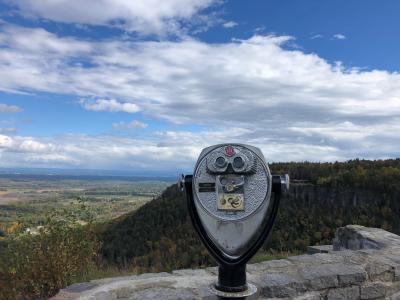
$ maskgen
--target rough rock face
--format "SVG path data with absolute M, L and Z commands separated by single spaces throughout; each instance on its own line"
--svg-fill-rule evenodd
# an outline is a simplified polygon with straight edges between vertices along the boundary
M 374 228 L 367 228 L 362 226 L 354 225 L 343 227 L 337 230 L 335 239 L 333 241 L 333 250 L 343 250 L 347 249 L 351 250 L 370 249 L 382 249 L 390 247 L 400 247 L 400 241 L 399 236 L 389 232 L 382 230 Z
M 286 259 L 269 261 L 247 266 L 248 281 L 258 286 L 258 293 L 250 299 L 294 299 L 311 300 L 324 299 L 328 300 L 341 299 L 381 299 L 400 300 L 400 237 L 381 229 L 371 228 L 355 225 L 348 225 L 337 230 L 333 245 L 333 249 L 327 253 L 320 253 L 290 257 Z M 104 279 L 72 285 L 61 291 L 53 300 L 80 299 L 94 300 L 175 299 L 218 299 L 210 293 L 209 286 L 216 280 L 217 268 L 208 268 L 196 270 L 180 270 L 169 273 L 145 274 L 134 276 Z

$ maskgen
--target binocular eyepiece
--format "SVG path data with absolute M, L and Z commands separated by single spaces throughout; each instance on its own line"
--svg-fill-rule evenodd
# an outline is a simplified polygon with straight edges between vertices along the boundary
M 257 161 L 250 151 L 243 151 L 239 149 L 235 149 L 231 144 L 223 148 L 213 151 L 206 160 L 207 167 L 207 171 L 212 174 L 254 174 L 256 171 L 256 165 Z
M 280 195 L 289 189 L 289 175 L 271 175 L 269 168 L 261 151 L 257 147 L 241 144 L 221 144 L 205 148 L 201 153 L 195 166 L 193 175 L 188 175 L 183 178 L 182 184 L 185 188 L 189 213 L 194 227 L 207 249 L 217 262 L 219 266 L 218 282 L 211 287 L 212 291 L 219 296 L 234 298 L 248 296 L 256 292 L 256 286 L 246 283 L 246 263 L 257 251 L 262 245 L 270 233 L 278 211 Z

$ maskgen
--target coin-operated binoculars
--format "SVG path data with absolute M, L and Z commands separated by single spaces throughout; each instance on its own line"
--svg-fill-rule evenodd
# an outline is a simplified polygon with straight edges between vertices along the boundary
M 257 251 L 271 232 L 278 210 L 281 193 L 289 189 L 289 176 L 271 175 L 267 164 L 261 151 L 256 147 L 240 144 L 222 144 L 205 148 L 201 153 L 196 164 L 193 175 L 184 176 L 184 186 L 186 191 L 189 213 L 193 224 L 203 243 L 219 265 L 218 282 L 210 288 L 218 296 L 230 298 L 236 298 L 250 296 L 256 292 L 256 286 L 246 283 L 246 263 Z

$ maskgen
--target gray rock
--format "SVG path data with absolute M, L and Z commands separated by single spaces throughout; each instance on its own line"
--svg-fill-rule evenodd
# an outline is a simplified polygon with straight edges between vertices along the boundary
M 369 250 L 360 250 L 356 251 L 348 250 L 342 250 L 340 251 L 336 251 L 335 253 L 343 257 L 343 263 L 348 264 L 352 264 L 363 265 L 367 263 L 372 255 L 374 255 L 374 253 L 368 253 L 364 252 Z
M 102 291 L 95 294 L 92 299 L 88 298 L 91 300 L 115 300 L 117 299 L 115 295 L 109 292 L 103 291 Z
M 339 263 L 344 261 L 344 260 L 343 256 L 338 253 L 316 253 L 318 254 L 308 255 L 303 255 L 290 257 L 287 259 L 291 262 L 296 265 L 303 264 L 320 264 Z
M 394 280 L 399 281 L 400 281 L 400 265 L 399 267 L 395 267 L 394 270 Z
M 400 246 L 400 237 L 394 234 L 378 228 L 370 228 L 358 225 L 349 225 L 337 229 L 335 238 L 333 241 L 333 250 L 339 250 L 348 249 L 352 250 L 369 249 L 382 249 L 396 246 Z
M 311 292 L 303 295 L 294 297 L 293 300 L 321 300 L 325 298 L 318 292 Z
M 309 266 L 299 269 L 299 273 L 306 281 L 306 285 L 309 290 L 320 290 L 328 288 L 337 287 L 339 283 L 337 275 L 334 269 L 330 268 L 329 264 L 319 265 L 318 265 L 317 260 L 314 265 Z
M 367 274 L 363 267 L 358 265 L 350 264 L 337 264 L 335 265 L 330 265 L 329 267 L 333 269 L 333 271 L 337 273 L 339 281 L 339 286 L 344 286 L 354 284 L 358 284 L 365 281 L 367 278 Z
M 137 279 L 143 279 L 152 278 L 167 277 L 171 276 L 171 274 L 166 272 L 163 272 L 159 273 L 149 273 L 141 274 L 133 277 L 137 277 Z
M 328 294 L 327 295 L 327 300 L 355 300 L 360 298 L 360 288 L 357 286 L 352 286 L 350 287 L 333 289 L 329 290 Z
M 390 299 L 390 297 L 398 295 L 399 292 L 400 294 L 400 282 L 385 282 L 386 289 L 385 287 L 386 297 Z
M 247 271 L 250 273 L 256 274 L 262 272 L 267 272 L 271 270 L 272 269 L 280 269 L 282 272 L 281 268 L 290 268 L 294 266 L 292 262 L 286 259 L 282 259 L 280 260 L 273 260 L 262 262 L 255 264 L 248 264 L 247 267 Z
M 377 298 L 384 297 L 386 293 L 386 287 L 383 283 L 379 282 L 371 282 L 373 283 L 368 283 L 360 287 L 360 299 L 373 299 Z
M 171 276 L 171 274 L 166 272 L 162 272 L 158 273 L 147 273 L 138 275 L 122 276 L 107 278 L 92 280 L 91 283 L 94 283 L 98 285 L 110 284 L 110 283 L 123 281 L 130 280 L 140 280 L 150 278 L 160 278 L 167 277 Z
M 386 299 L 390 300 L 400 300 L 400 292 L 396 292 L 398 293 L 393 294 Z
M 391 281 L 395 280 L 394 279 L 395 274 L 394 273 L 394 269 L 390 262 L 383 258 L 379 258 L 377 259 L 372 261 L 368 263 L 367 264 L 365 268 L 368 274 L 370 280 Z
M 301 278 L 294 276 L 290 274 L 286 274 L 270 273 L 263 276 L 259 278 L 256 284 L 259 287 L 261 296 L 273 298 L 274 297 L 292 297 L 297 295 L 306 291 L 305 282 Z
M 204 269 L 208 271 L 206 272 L 211 272 L 209 273 L 216 275 L 218 274 L 218 267 L 209 267 Z
M 206 269 L 182 269 L 180 270 L 176 270 L 171 273 L 175 275 L 190 276 L 205 276 L 213 274 Z
M 146 289 L 141 291 L 136 292 L 133 296 L 128 299 L 131 300 L 156 299 L 171 300 L 183 300 L 200 299 L 199 295 L 195 294 L 192 290 L 188 289 L 161 288 L 154 288 L 150 289 Z

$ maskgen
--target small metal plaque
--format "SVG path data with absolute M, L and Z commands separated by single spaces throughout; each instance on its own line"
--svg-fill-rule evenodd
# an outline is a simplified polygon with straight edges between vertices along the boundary
M 245 180 L 243 175 L 228 174 L 224 175 L 220 175 L 216 176 L 217 196 L 217 209 L 221 211 L 233 212 L 245 210 L 244 199 L 244 184 Z
M 229 193 L 220 193 L 218 196 L 218 210 L 233 211 L 244 211 L 244 196 L 243 194 Z

